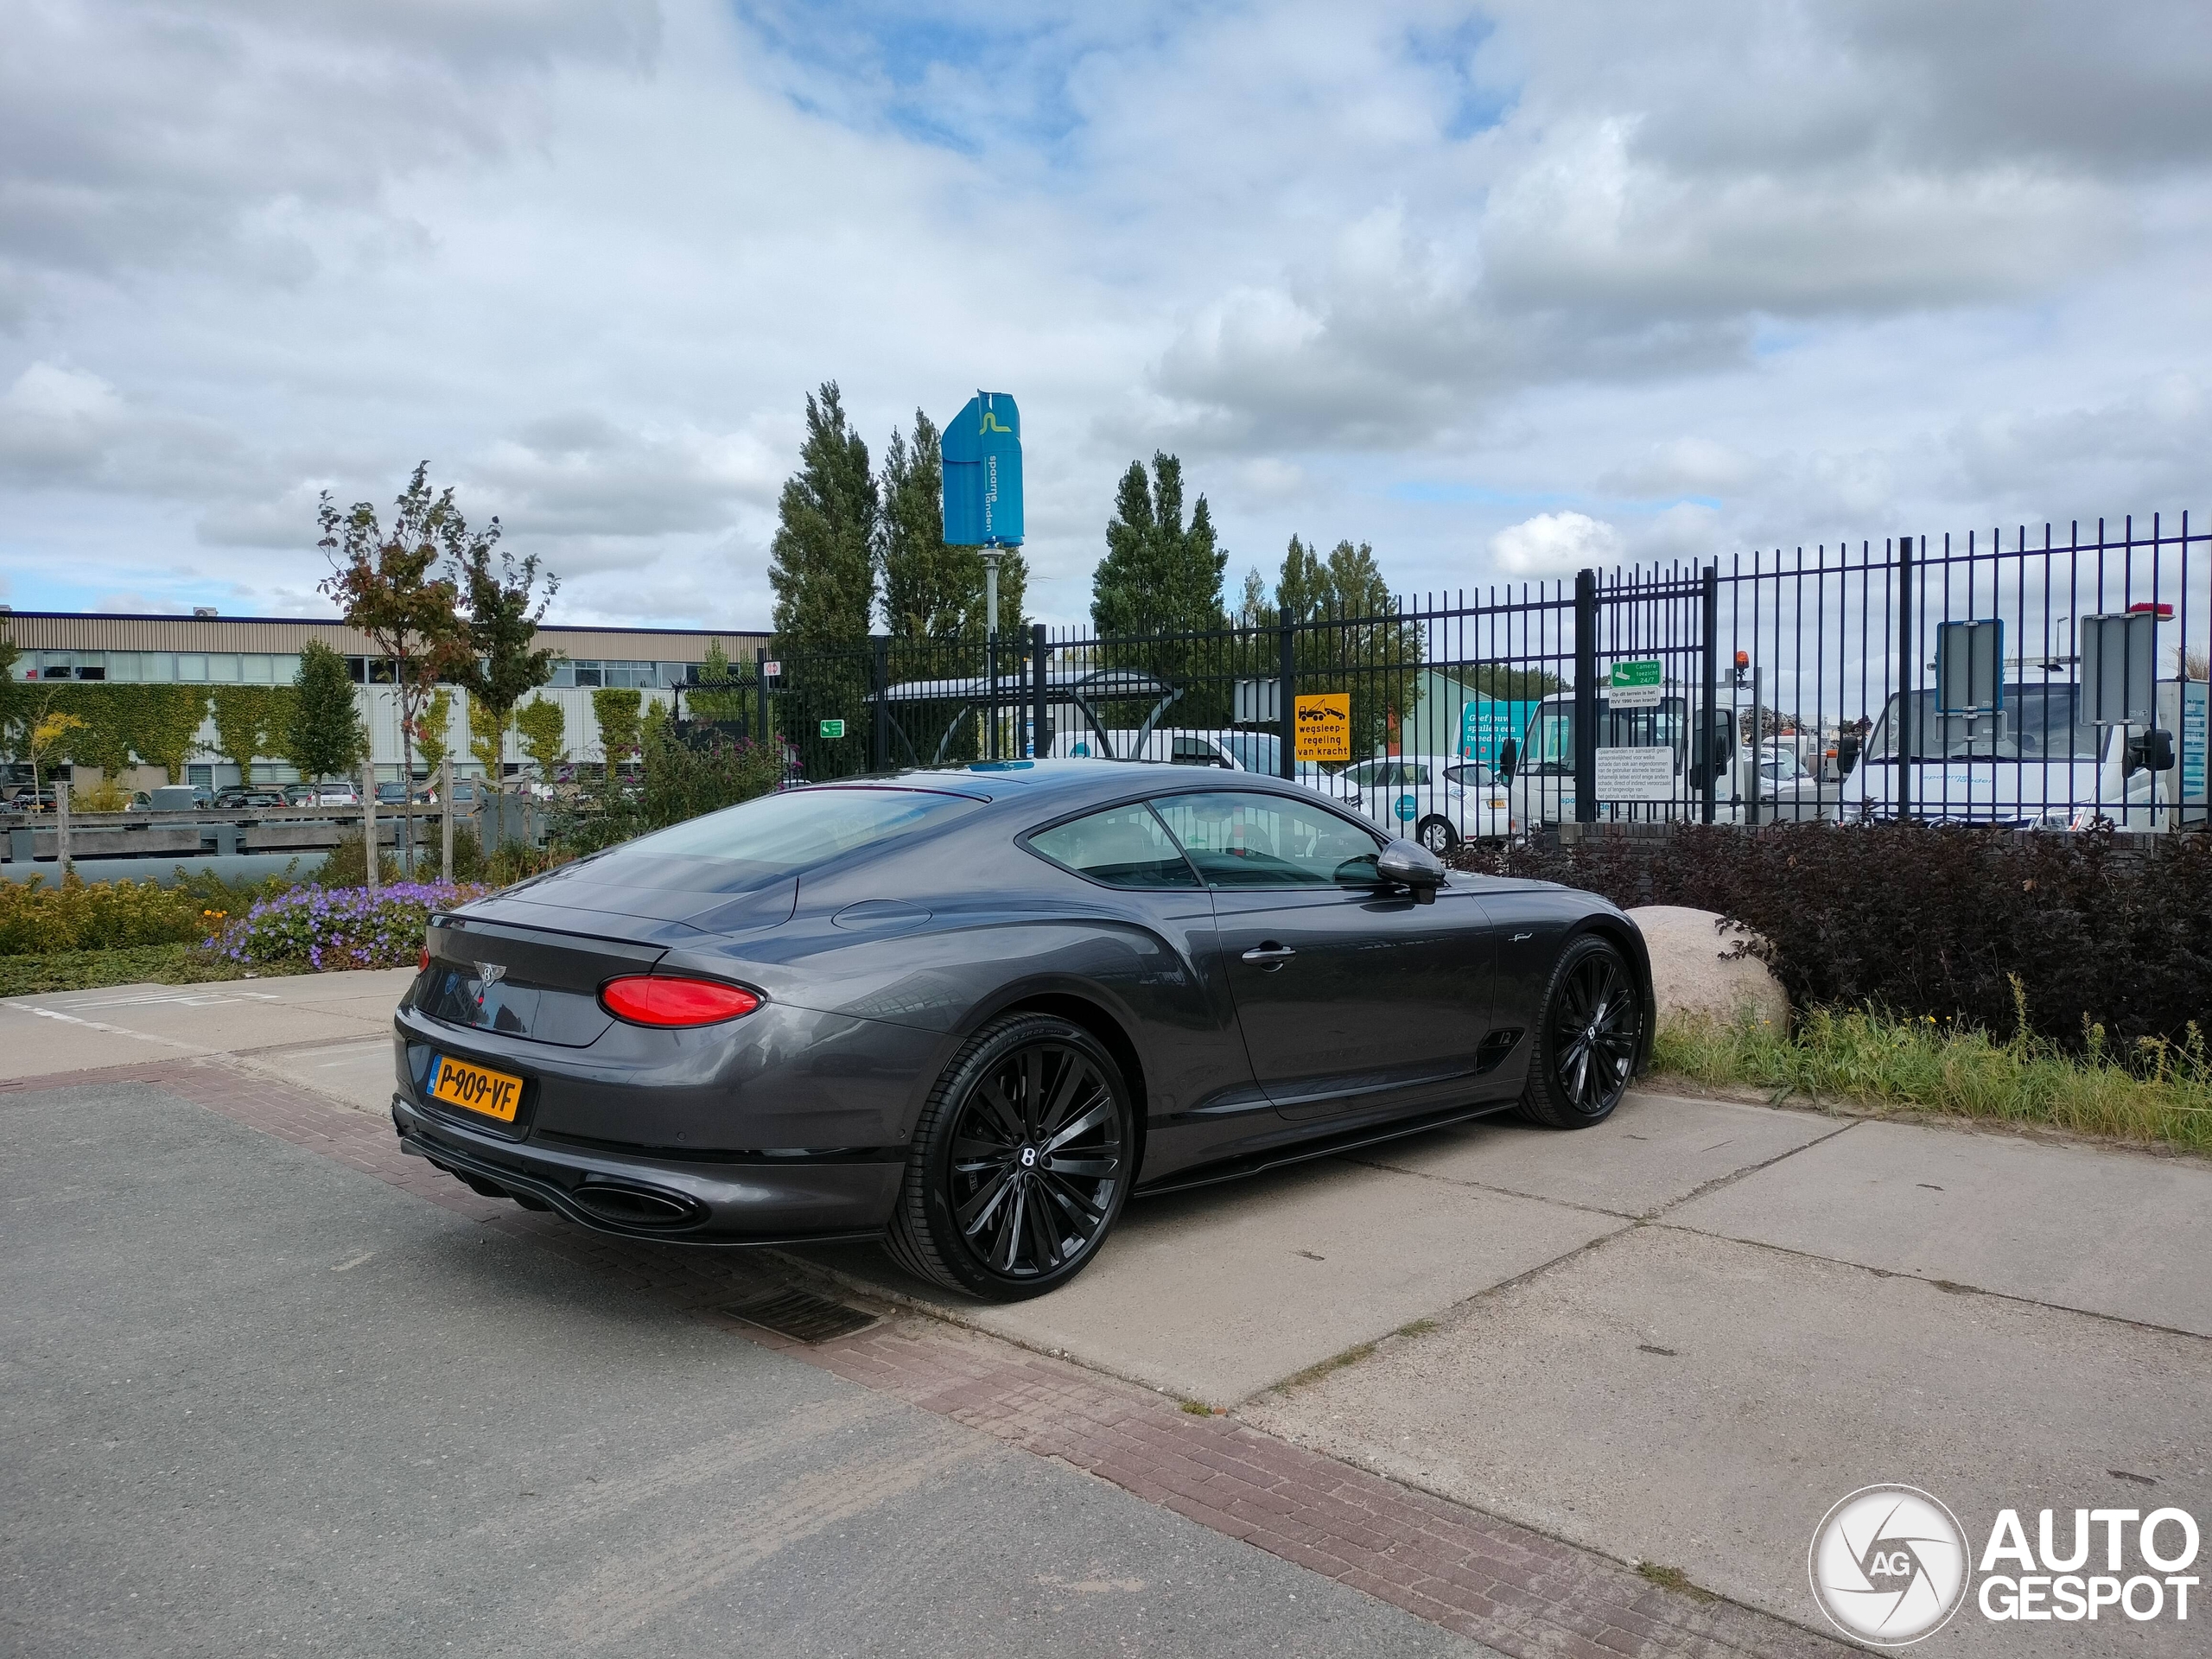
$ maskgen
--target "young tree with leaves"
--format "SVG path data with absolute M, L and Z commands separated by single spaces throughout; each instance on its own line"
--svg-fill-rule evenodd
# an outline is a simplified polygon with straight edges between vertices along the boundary
M 524 697 L 549 683 L 557 653 L 535 645 L 537 629 L 559 587 L 559 577 L 544 570 L 543 591 L 539 591 L 540 560 L 535 553 L 518 562 L 511 551 L 498 546 L 502 531 L 495 516 L 483 532 L 471 536 L 456 514 L 449 542 L 451 569 L 467 609 L 471 663 L 455 677 L 468 690 L 472 705 L 482 705 L 489 719 L 504 728 Z M 490 774 L 495 789 L 501 782 L 497 768 Z
M 334 776 L 352 776 L 368 752 L 368 740 L 357 704 L 356 695 L 346 659 L 327 644 L 311 640 L 302 647 L 281 751 L 302 778 L 318 781 Z
M 385 531 L 372 503 L 361 502 L 340 514 L 327 490 L 321 496 L 318 517 L 323 532 L 318 544 L 330 559 L 333 572 L 318 588 L 340 603 L 346 622 L 367 636 L 391 665 L 398 699 L 403 758 L 403 807 L 408 846 L 414 846 L 414 735 L 422 708 L 440 681 L 467 672 L 473 661 L 467 630 L 457 610 L 458 589 L 453 579 L 433 574 L 442 558 L 457 562 L 470 544 L 466 524 L 454 504 L 452 487 L 433 495 L 426 461 L 419 464 L 396 503 L 391 531 Z

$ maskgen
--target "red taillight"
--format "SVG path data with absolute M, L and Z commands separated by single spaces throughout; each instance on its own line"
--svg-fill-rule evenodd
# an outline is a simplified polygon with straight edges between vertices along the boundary
M 418 973 L 427 972 L 430 966 L 431 952 L 426 941 L 421 950 L 418 963 Z
M 601 988 L 601 1004 L 615 1017 L 632 1023 L 661 1027 L 703 1026 L 733 1019 L 753 1012 L 762 1000 L 756 995 L 736 986 L 700 979 L 639 976 L 613 979 Z

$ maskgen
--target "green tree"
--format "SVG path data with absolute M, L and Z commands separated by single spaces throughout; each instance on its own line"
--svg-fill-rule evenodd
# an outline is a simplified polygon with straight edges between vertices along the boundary
M 281 751 L 303 779 L 319 780 L 334 776 L 351 776 L 368 753 L 368 737 L 357 706 L 356 694 L 346 658 L 325 643 L 311 640 L 302 647 Z
M 1297 692 L 1350 691 L 1354 758 L 1381 749 L 1411 714 L 1420 699 L 1424 634 L 1419 624 L 1397 620 L 1401 613 L 1369 544 L 1340 541 L 1325 559 L 1294 535 L 1288 543 L 1277 583 L 1274 612 L 1279 623 L 1326 625 L 1300 628 L 1294 640 Z
M 559 577 L 544 570 L 543 592 L 537 589 L 542 568 L 537 554 L 518 561 L 509 550 L 498 546 L 502 530 L 495 516 L 483 532 L 471 535 L 455 514 L 455 529 L 448 541 L 450 567 L 467 608 L 471 662 L 454 677 L 468 690 L 473 706 L 480 704 L 504 726 L 523 697 L 549 683 L 558 652 L 535 645 L 535 635 L 550 603 L 558 591 Z M 502 782 L 496 768 L 489 774 L 495 788 Z
M 862 719 L 868 681 L 867 649 L 874 598 L 880 505 L 867 446 L 848 423 L 836 382 L 827 382 L 808 401 L 800 468 L 783 486 L 769 575 L 776 596 L 773 621 L 783 674 L 773 705 L 785 733 L 804 749 L 808 775 L 817 779 L 858 770 L 865 766 L 865 743 L 817 744 L 814 736 L 823 718 Z
M 27 683 L 17 678 L 16 670 L 22 652 L 10 635 L 0 632 L 0 743 L 11 756 L 17 752 L 19 727 L 28 703 Z
M 537 767 L 542 779 L 550 784 L 558 768 L 568 761 L 565 714 L 559 703 L 540 696 L 515 711 L 512 723 L 521 737 L 527 753 Z
M 594 714 L 598 727 L 605 764 L 610 771 L 637 757 L 641 741 L 640 711 L 643 694 L 638 689 L 605 688 L 594 690 L 590 697 Z
M 857 645 L 868 637 L 875 592 L 875 553 L 880 508 L 867 445 L 847 422 L 836 382 L 830 381 L 806 399 L 806 435 L 802 446 L 800 470 L 783 486 L 768 575 L 776 596 L 772 622 L 781 651 Z
M 751 721 L 753 707 L 750 677 L 741 680 L 735 675 L 727 652 L 718 639 L 709 642 L 700 666 L 696 687 L 689 693 L 690 716 L 696 721 L 716 723 L 739 723 Z
M 1115 517 L 1107 528 L 1108 553 L 1094 571 L 1093 620 L 1103 639 L 1099 654 L 1105 665 L 1141 669 L 1177 688 L 1180 695 L 1166 718 L 1179 725 L 1209 727 L 1226 724 L 1232 713 L 1232 682 L 1247 667 L 1239 658 L 1236 641 L 1216 632 L 1229 626 L 1220 595 L 1228 553 L 1217 546 L 1207 501 L 1199 496 L 1185 522 L 1183 473 L 1177 457 L 1156 453 L 1149 478 L 1141 463 L 1133 462 L 1119 485 Z M 1133 726 L 1152 711 L 1149 699 L 1109 713 L 1112 724 Z
M 982 549 L 949 545 L 943 541 L 941 435 L 925 412 L 917 409 L 911 443 L 894 428 L 882 465 L 881 569 L 887 631 L 894 641 L 982 641 L 988 631 L 985 568 Z M 1000 629 L 1002 638 L 1022 632 L 1027 567 L 1019 548 L 1008 548 L 1000 556 Z
M 416 749 L 427 772 L 435 779 L 453 752 L 449 732 L 454 702 L 454 689 L 442 685 L 427 702 L 414 736 Z
M 473 661 L 468 631 L 457 609 L 458 590 L 453 579 L 433 574 L 441 559 L 459 563 L 471 543 L 466 524 L 454 505 L 451 486 L 434 496 L 423 461 L 396 501 L 391 529 L 386 533 L 372 503 L 361 502 L 340 514 L 327 490 L 321 495 L 318 518 L 323 533 L 318 543 L 330 559 L 333 572 L 318 587 L 339 602 L 346 622 L 367 636 L 391 664 L 399 703 L 404 778 L 410 786 L 402 791 L 407 845 L 413 846 L 414 734 L 422 708 L 440 680 L 467 672 Z
M 1156 452 L 1149 480 L 1141 462 L 1133 462 L 1119 485 L 1115 517 L 1107 528 L 1108 552 L 1094 571 L 1093 621 L 1100 635 L 1153 635 L 1214 629 L 1225 626 L 1220 591 L 1228 554 L 1217 546 L 1207 499 L 1199 495 L 1185 524 L 1183 515 L 1184 486 L 1179 458 Z

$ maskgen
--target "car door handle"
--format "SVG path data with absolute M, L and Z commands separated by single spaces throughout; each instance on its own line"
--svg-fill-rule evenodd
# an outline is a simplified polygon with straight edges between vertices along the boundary
M 1260 965 L 1265 969 L 1277 969 L 1297 954 L 1294 949 L 1270 943 L 1243 952 L 1242 960 L 1247 963 Z

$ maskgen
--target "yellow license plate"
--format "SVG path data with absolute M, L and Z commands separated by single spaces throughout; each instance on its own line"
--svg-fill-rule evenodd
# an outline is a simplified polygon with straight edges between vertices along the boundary
M 505 1122 L 512 1122 L 517 1115 L 523 1084 L 520 1078 L 442 1056 L 435 1058 L 430 1092 L 435 1098 Z

